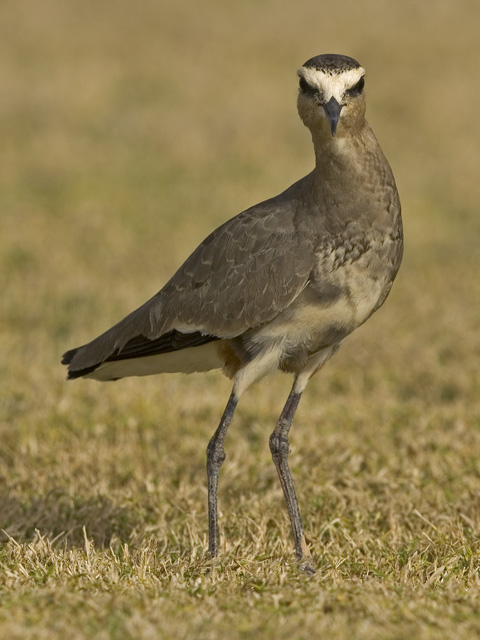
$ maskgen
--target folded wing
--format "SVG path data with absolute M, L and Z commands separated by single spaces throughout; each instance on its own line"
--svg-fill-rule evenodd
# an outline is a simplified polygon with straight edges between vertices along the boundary
M 276 197 L 249 209 L 222 225 L 202 242 L 160 292 L 109 330 L 88 344 L 65 353 L 62 363 L 69 365 L 69 377 L 79 377 L 91 372 L 103 362 L 124 359 L 145 357 L 198 346 L 220 338 L 230 338 L 240 335 L 249 329 L 269 322 L 292 302 L 305 286 L 314 265 L 313 251 L 306 237 L 300 238 L 295 226 L 295 211 L 290 208 L 288 201 L 278 202 Z

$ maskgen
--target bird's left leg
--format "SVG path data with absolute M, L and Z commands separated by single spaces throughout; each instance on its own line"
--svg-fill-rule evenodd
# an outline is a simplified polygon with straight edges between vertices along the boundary
M 302 393 L 294 384 L 275 428 L 270 437 L 270 450 L 278 473 L 285 498 L 293 532 L 297 560 L 304 571 L 311 574 L 315 573 L 305 539 L 298 503 L 293 481 L 288 463 L 289 447 L 288 435 L 294 415 L 299 403 Z
M 306 543 L 297 499 L 293 481 L 288 463 L 289 447 L 288 436 L 292 422 L 302 394 L 310 378 L 325 365 L 328 360 L 338 351 L 343 342 L 339 342 L 317 353 L 310 357 L 305 367 L 297 374 L 291 391 L 275 428 L 270 437 L 270 448 L 285 497 L 293 533 L 297 559 L 305 572 L 313 574 L 315 571 L 312 565 L 309 551 Z

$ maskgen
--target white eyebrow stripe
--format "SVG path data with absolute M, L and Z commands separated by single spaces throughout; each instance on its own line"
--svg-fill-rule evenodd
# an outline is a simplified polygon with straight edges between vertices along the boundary
M 298 71 L 298 75 L 304 78 L 311 86 L 315 87 L 321 91 L 326 103 L 332 96 L 340 103 L 344 92 L 355 85 L 365 73 L 365 69 L 362 67 L 347 70 L 337 74 L 333 73 L 327 73 L 318 69 L 307 67 L 301 67 Z

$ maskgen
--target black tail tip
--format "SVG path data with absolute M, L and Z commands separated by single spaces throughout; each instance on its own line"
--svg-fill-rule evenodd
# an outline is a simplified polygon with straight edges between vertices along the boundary
M 67 376 L 67 380 L 75 379 L 83 376 L 87 374 L 92 372 L 98 365 L 81 369 L 73 370 L 69 367 Z M 68 366 L 71 365 L 72 360 L 75 355 L 79 350 L 79 348 L 75 348 L 64 353 L 62 357 L 61 363 Z
M 73 369 L 69 368 L 67 376 L 67 380 L 76 379 L 82 377 L 91 373 L 98 367 L 100 363 L 80 369 Z M 61 363 L 68 366 L 72 363 L 73 358 L 80 348 L 75 348 L 64 353 L 62 357 Z
M 61 363 L 64 365 L 69 365 L 71 362 L 74 356 L 77 352 L 79 348 L 75 348 L 64 353 L 62 357 Z

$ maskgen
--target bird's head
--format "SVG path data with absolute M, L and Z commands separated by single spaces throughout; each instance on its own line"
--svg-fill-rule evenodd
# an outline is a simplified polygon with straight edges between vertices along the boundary
M 337 135 L 341 136 L 352 130 L 356 130 L 363 125 L 365 112 L 364 83 L 365 71 L 355 59 L 346 56 L 334 54 L 323 54 L 310 59 L 302 65 L 298 71 L 299 81 L 299 90 L 297 106 L 300 117 L 306 126 L 313 132 L 326 133 L 329 137 Z

